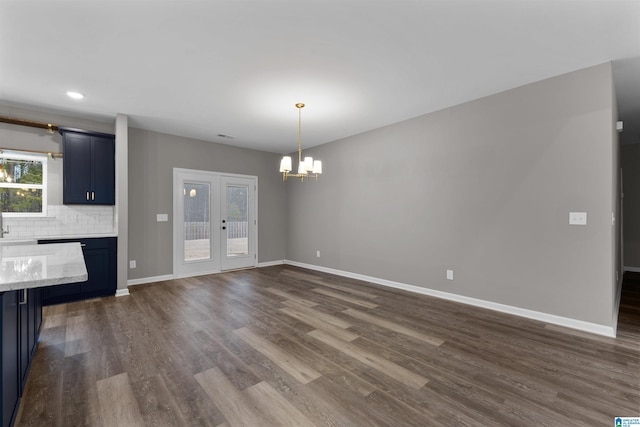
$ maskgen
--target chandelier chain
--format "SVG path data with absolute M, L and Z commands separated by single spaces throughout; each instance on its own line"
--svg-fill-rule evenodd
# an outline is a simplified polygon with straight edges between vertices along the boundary
M 303 103 L 297 103 L 296 106 L 297 107 L 299 112 L 298 131 L 298 160 L 299 162 L 302 160 L 301 151 L 302 153 L 301 144 L 301 112 L 304 105 Z

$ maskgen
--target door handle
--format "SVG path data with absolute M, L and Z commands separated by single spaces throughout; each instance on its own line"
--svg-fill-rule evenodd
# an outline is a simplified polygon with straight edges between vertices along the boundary
M 225 230 L 226 230 L 226 226 L 223 226 L 222 229 Z

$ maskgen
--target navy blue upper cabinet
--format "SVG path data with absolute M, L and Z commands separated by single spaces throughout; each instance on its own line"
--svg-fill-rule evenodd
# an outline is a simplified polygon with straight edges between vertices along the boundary
M 82 204 L 115 205 L 115 139 L 114 135 L 68 128 L 60 128 L 59 130 L 63 137 L 63 204 Z

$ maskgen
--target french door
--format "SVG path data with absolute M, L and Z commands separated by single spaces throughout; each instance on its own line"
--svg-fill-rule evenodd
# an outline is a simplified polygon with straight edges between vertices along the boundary
M 184 277 L 214 273 L 225 270 L 257 266 L 257 229 L 256 206 L 257 178 L 251 176 L 222 174 L 211 172 L 174 168 L 173 189 L 173 229 L 174 277 Z

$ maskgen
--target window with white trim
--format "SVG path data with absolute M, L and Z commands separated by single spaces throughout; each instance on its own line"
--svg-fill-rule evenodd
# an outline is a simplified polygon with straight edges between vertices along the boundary
M 6 216 L 45 216 L 47 205 L 47 155 L 29 154 L 15 151 L 2 151 L 0 155 L 0 211 Z

